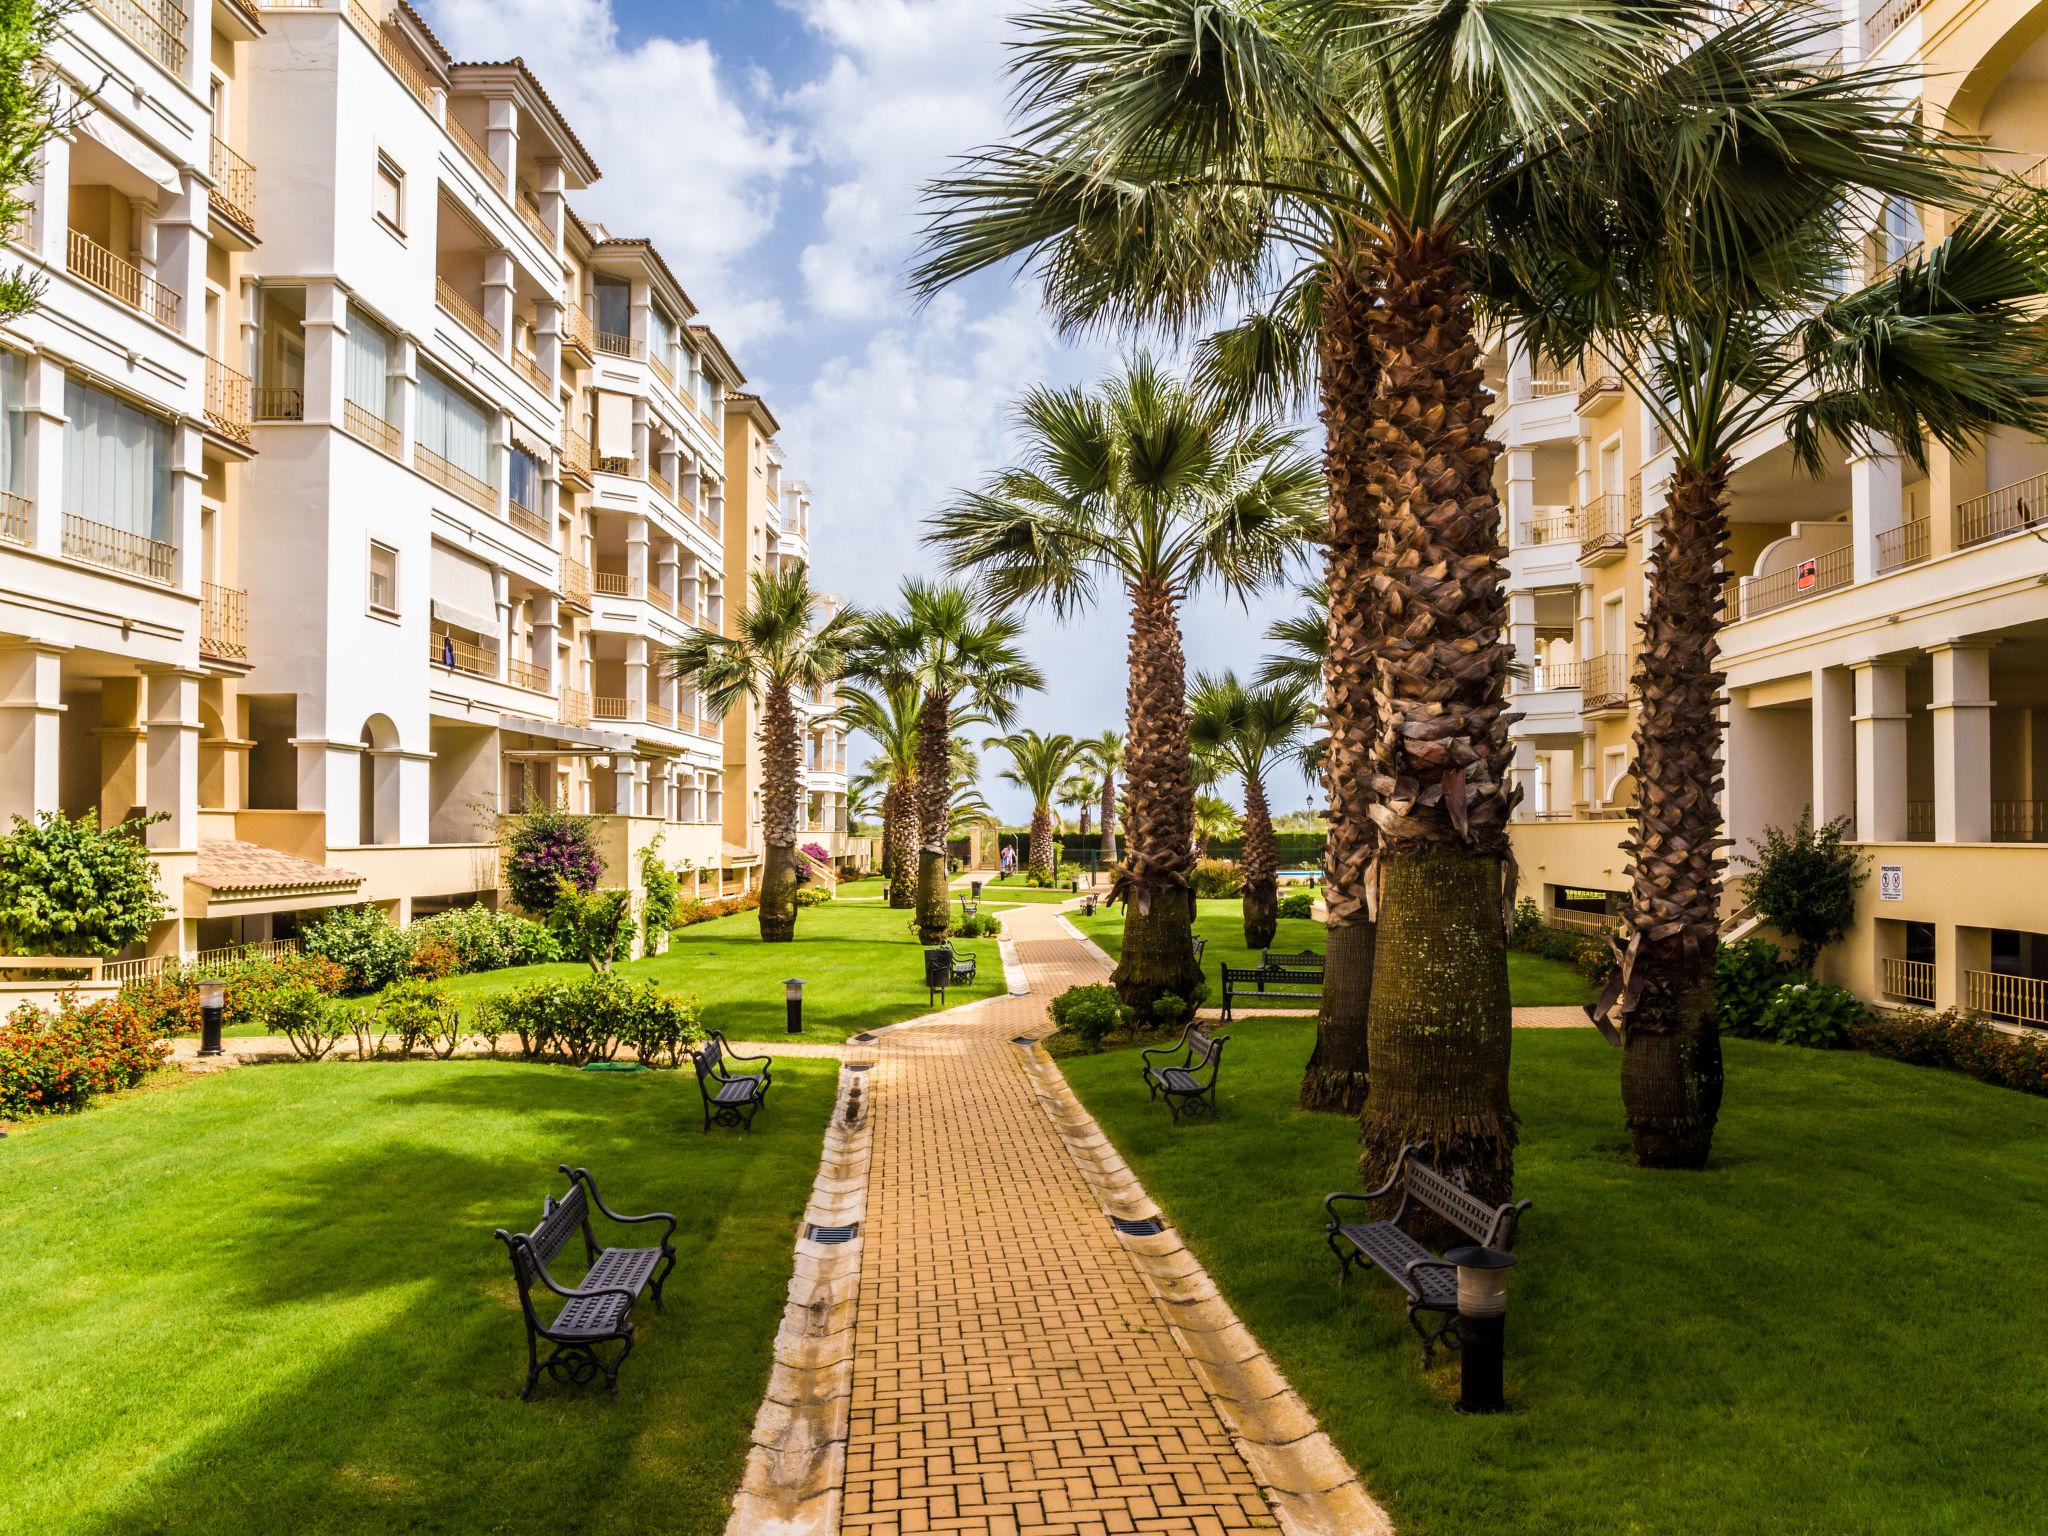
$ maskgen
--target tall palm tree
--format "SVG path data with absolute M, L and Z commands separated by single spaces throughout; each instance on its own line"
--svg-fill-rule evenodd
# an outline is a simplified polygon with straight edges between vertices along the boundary
M 1074 738 L 1065 734 L 1044 735 L 1029 728 L 987 740 L 984 747 L 1006 751 L 1012 764 L 1001 772 L 1002 779 L 1026 790 L 1033 800 L 1027 867 L 1050 874 L 1054 867 L 1055 818 L 1051 805 L 1060 791 L 1061 781 L 1077 759 L 1080 749 Z
M 1277 851 L 1265 781 L 1276 761 L 1300 756 L 1303 735 L 1313 720 L 1313 708 L 1298 683 L 1249 688 L 1228 670 L 1220 674 L 1198 674 L 1190 691 L 1190 743 L 1196 750 L 1213 754 L 1229 773 L 1239 777 L 1244 792 L 1243 846 L 1240 858 L 1244 937 L 1247 948 L 1261 950 L 1270 947 L 1277 924 Z
M 859 731 L 875 743 L 877 751 L 863 770 L 879 793 L 882 824 L 882 872 L 889 882 L 888 906 L 906 909 L 914 905 L 919 825 L 916 800 L 916 777 L 920 697 L 915 687 L 903 681 L 892 686 L 872 687 L 842 682 L 834 720 L 848 731 Z
M 790 942 L 796 926 L 797 854 L 804 800 L 802 731 L 795 701 L 837 681 L 857 619 L 852 609 L 840 610 L 819 623 L 805 563 L 793 562 L 773 571 L 757 571 L 751 578 L 749 599 L 735 618 L 730 637 L 699 630 L 661 653 L 660 663 L 670 678 L 696 686 L 714 716 L 721 718 L 743 700 L 752 698 L 760 709 L 759 741 L 762 757 L 761 795 L 764 851 L 758 931 L 765 942 Z
M 1077 771 L 1069 774 L 1060 787 L 1058 803 L 1077 818 L 1079 836 L 1085 840 L 1091 831 L 1091 815 L 1099 799 L 1101 791 L 1099 781 L 1084 771 Z M 1077 762 L 1086 762 L 1087 742 L 1077 743 Z
M 1124 763 L 1124 735 L 1119 731 L 1108 729 L 1084 743 L 1086 762 L 1100 777 L 1100 811 L 1099 826 L 1102 869 L 1106 872 L 1117 862 L 1117 777 Z
M 1626 849 L 1631 877 L 1614 972 L 1593 1013 L 1623 1049 L 1622 1102 L 1636 1157 L 1644 1166 L 1700 1168 L 1710 1152 L 1723 1086 L 1714 984 L 1723 873 L 1721 674 L 1715 666 L 1724 614 L 1730 471 L 1737 444 L 1763 427 L 1782 420 L 1799 463 L 1818 474 L 1826 451 L 1888 445 L 1924 467 L 1928 438 L 1961 452 L 1992 425 L 2048 433 L 2048 335 L 2038 301 L 2048 290 L 2048 201 L 2031 192 L 1971 211 L 1945 240 L 1856 291 L 1839 292 L 1858 255 L 1855 238 L 1865 224 L 1847 191 L 1819 197 L 1798 233 L 1758 251 L 1716 244 L 1720 279 L 1697 297 L 1665 302 L 1639 315 L 1638 346 L 1613 360 L 1675 449 L 1649 572 L 1650 586 L 1634 679 L 1640 698 L 1631 768 L 1639 786 Z M 1552 346 L 1589 344 L 1589 318 L 1564 293 L 1545 330 Z
M 1153 1018 L 1161 996 L 1195 999 L 1202 980 L 1192 945 L 1193 788 L 1190 784 L 1179 608 L 1208 585 L 1243 595 L 1276 579 L 1320 517 L 1320 477 L 1293 432 L 1265 419 L 1235 423 L 1142 354 L 1096 389 L 1036 389 L 1024 395 L 1015 412 L 1025 458 L 931 518 L 929 535 L 955 570 L 979 570 L 990 602 L 1008 612 L 1042 602 L 1066 619 L 1093 602 L 1099 581 L 1116 581 L 1130 607 L 1126 755 L 1129 795 L 1124 868 L 1114 892 L 1128 903 L 1123 949 L 1113 979 L 1124 1002 Z
M 1012 60 L 1016 133 L 933 186 L 926 252 L 913 280 L 926 293 L 1014 256 L 1034 264 L 1053 315 L 1068 326 L 1201 323 L 1225 299 L 1246 296 L 1262 308 L 1216 349 L 1218 370 L 1252 380 L 1260 408 L 1314 385 L 1326 431 L 1329 783 L 1347 789 L 1332 805 L 1331 897 L 1365 899 L 1376 917 L 1367 975 L 1351 928 L 1331 931 L 1330 990 L 1370 989 L 1367 1020 L 1372 1080 L 1362 1127 L 1367 1175 L 1383 1172 L 1403 1144 L 1424 1140 L 1486 1200 L 1512 1189 L 1511 1028 L 1504 939 L 1510 751 L 1503 699 L 1508 655 L 1490 409 L 1476 327 L 1532 313 L 1554 268 L 1598 255 L 1612 284 L 1653 283 L 1675 268 L 1673 231 L 1755 243 L 1784 229 L 1783 203 L 1753 195 L 1754 175 L 1906 182 L 1933 133 L 1910 114 L 1879 110 L 1817 59 L 1812 26 L 1788 49 L 1789 7 L 1661 6 L 1562 6 L 1548 0 L 1058 0 L 1028 17 Z M 1609 187 L 1655 181 L 1654 201 L 1618 204 Z
M 942 939 L 949 928 L 947 861 L 957 708 L 963 706 L 975 718 L 1002 728 L 1008 725 L 1019 693 L 1043 687 L 1043 677 L 1016 646 L 1022 626 L 1012 618 L 980 614 L 974 599 L 962 585 L 908 579 L 902 585 L 900 610 L 866 617 L 853 638 L 848 672 L 874 683 L 911 687 L 919 698 L 916 787 L 919 838 L 916 907 L 920 939 L 929 945 Z

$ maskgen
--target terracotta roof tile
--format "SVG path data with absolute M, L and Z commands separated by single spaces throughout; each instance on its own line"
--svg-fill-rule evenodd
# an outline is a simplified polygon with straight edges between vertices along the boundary
M 360 885 L 364 876 L 331 866 L 315 863 L 278 850 L 238 840 L 203 840 L 199 843 L 195 873 L 189 878 L 215 892 L 249 892 L 269 890 L 352 888 Z

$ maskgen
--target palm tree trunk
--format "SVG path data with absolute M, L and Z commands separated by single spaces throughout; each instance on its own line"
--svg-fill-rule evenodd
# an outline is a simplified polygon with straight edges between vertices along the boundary
M 769 686 L 763 702 L 760 735 L 763 762 L 762 799 L 764 854 L 758 928 L 763 942 L 788 942 L 793 939 L 796 922 L 797 854 L 800 820 L 802 746 L 800 728 L 788 686 L 777 682 Z
M 930 945 L 941 941 L 949 929 L 946 852 L 949 818 L 951 725 L 949 696 L 939 692 L 927 692 L 921 707 L 919 723 L 917 786 L 919 838 L 916 908 L 920 942 Z
M 1260 778 L 1249 774 L 1244 779 L 1245 809 L 1240 867 L 1242 882 L 1243 931 L 1246 946 L 1261 951 L 1271 946 L 1277 923 L 1277 850 L 1266 793 Z
M 1459 275 L 1460 248 L 1450 232 L 1393 230 L 1375 237 L 1366 255 L 1376 268 L 1370 325 L 1379 372 L 1371 434 L 1382 498 L 1374 568 L 1380 591 L 1379 726 L 1371 742 L 1379 902 L 1368 1038 L 1372 1080 L 1362 1118 L 1363 1170 L 1375 1182 L 1407 1143 L 1426 1142 L 1439 1162 L 1489 1204 L 1511 1197 L 1516 1122 L 1509 1098 L 1511 1019 L 1505 949 L 1510 810 L 1505 579 L 1493 478 L 1496 456 L 1469 288 Z
M 896 909 L 911 909 L 916 905 L 921 820 L 914 778 L 890 787 L 884 802 L 885 808 L 894 800 L 894 812 L 885 812 L 885 830 L 889 888 L 888 905 Z
M 1119 891 L 1126 903 L 1125 943 L 1112 979 L 1122 1001 L 1135 1010 L 1141 1023 L 1181 1023 L 1197 1004 L 1203 979 L 1192 946 L 1193 895 L 1190 878 L 1194 862 L 1194 793 L 1188 757 L 1184 662 L 1173 593 L 1163 585 L 1148 583 L 1133 587 L 1128 689 L 1126 770 L 1130 811 L 1126 831 L 1126 873 Z M 1169 1020 L 1155 1006 L 1165 995 L 1180 998 L 1183 1007 Z
M 1371 409 L 1377 375 L 1367 323 L 1372 293 L 1359 269 L 1335 263 L 1325 288 L 1319 346 L 1319 374 L 1330 512 L 1326 578 L 1330 604 L 1323 709 L 1329 739 L 1323 767 L 1330 819 L 1325 855 L 1326 971 L 1315 1046 L 1299 1094 L 1301 1108 L 1358 1114 L 1368 1089 L 1368 1016 L 1373 980 L 1375 930 L 1367 899 L 1367 879 L 1379 844 L 1371 813 L 1371 745 L 1376 726 L 1375 646 L 1379 628 L 1371 558 L 1378 536 L 1378 502 L 1372 472 Z
M 1049 880 L 1053 869 L 1053 834 L 1051 810 L 1046 803 L 1041 802 L 1034 805 L 1029 837 L 1029 867 L 1045 872 Z
M 1116 794 L 1116 776 L 1113 770 L 1105 768 L 1100 811 L 1100 843 L 1102 863 L 1105 872 L 1117 861 Z
M 1714 988 L 1722 871 L 1720 672 L 1715 668 L 1723 598 L 1719 571 L 1726 546 L 1727 461 L 1702 471 L 1680 464 L 1670 480 L 1664 522 L 1650 565 L 1650 589 L 1637 674 L 1641 703 L 1636 729 L 1637 801 L 1629 843 L 1631 886 L 1614 973 L 1599 1003 L 1598 1016 L 1620 1031 L 1623 1044 L 1622 1091 L 1626 1120 L 1637 1159 L 1645 1167 L 1701 1168 L 1708 1158 L 1724 1087 Z

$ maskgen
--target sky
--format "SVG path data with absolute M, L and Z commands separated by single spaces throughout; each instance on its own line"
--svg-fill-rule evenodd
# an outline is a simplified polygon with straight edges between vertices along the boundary
M 905 573 L 933 574 L 919 525 L 952 494 L 1009 462 L 1009 403 L 1031 384 L 1089 382 L 1115 366 L 1117 341 L 1062 339 L 1042 316 L 1031 284 L 1014 273 L 987 274 L 919 308 L 901 281 L 918 241 L 920 187 L 957 155 L 1001 136 L 1005 123 L 1003 40 L 1024 0 L 416 0 L 458 59 L 525 58 L 604 172 L 575 205 L 618 235 L 651 237 L 781 422 L 787 476 L 811 487 L 813 580 L 861 605 L 887 605 Z M 1018 724 L 1088 736 L 1124 724 L 1125 644 L 1120 596 L 1112 590 L 1089 616 L 1064 626 L 1034 614 L 1026 644 L 1048 687 L 1020 702 Z M 1189 668 L 1255 667 L 1266 625 L 1292 605 L 1287 593 L 1243 605 L 1211 597 L 1191 605 L 1184 623 Z M 983 790 L 1006 819 L 1028 816 L 1026 797 L 998 780 L 999 753 L 984 765 Z M 1276 811 L 1309 805 L 1310 788 L 1290 772 L 1271 789 Z

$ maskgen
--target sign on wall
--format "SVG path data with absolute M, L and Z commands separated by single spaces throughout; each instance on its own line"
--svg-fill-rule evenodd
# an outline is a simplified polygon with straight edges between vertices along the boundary
M 1797 590 L 1804 591 L 1812 589 L 1817 583 L 1817 559 L 1809 558 L 1799 562 L 1796 571 L 1795 585 Z
M 1880 900 L 1888 902 L 1895 902 L 1903 900 L 1903 866 L 1887 864 L 1879 867 L 1879 888 Z

